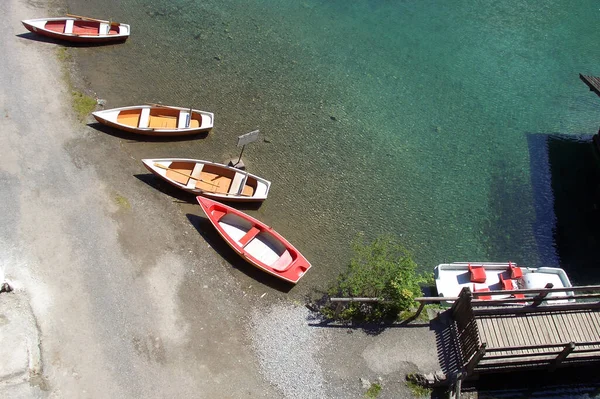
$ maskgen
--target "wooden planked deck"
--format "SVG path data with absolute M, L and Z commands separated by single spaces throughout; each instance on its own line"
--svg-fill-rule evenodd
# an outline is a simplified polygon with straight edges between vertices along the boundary
M 593 90 L 596 94 L 600 95 L 600 77 L 598 77 L 587 75 L 579 74 L 580 79 L 589 87 L 592 92 Z
M 475 317 L 482 342 L 486 342 L 488 348 L 503 348 L 517 346 L 534 346 L 546 344 L 565 344 L 571 342 L 600 342 L 600 312 L 596 310 L 577 311 L 558 313 L 547 312 L 532 313 L 517 315 L 501 315 L 479 316 Z

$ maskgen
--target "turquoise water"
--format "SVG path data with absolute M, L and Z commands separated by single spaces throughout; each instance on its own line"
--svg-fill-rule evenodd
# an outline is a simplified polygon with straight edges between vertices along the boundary
M 429 271 L 439 262 L 464 260 L 513 261 L 530 266 L 574 265 L 562 256 L 555 240 L 554 190 L 559 179 L 547 148 L 547 137 L 575 137 L 589 156 L 590 137 L 600 126 L 600 100 L 579 80 L 578 73 L 600 74 L 597 26 L 600 4 L 592 0 L 528 2 L 518 1 L 386 1 L 266 1 L 137 0 L 94 2 L 67 0 L 70 12 L 131 23 L 133 36 L 123 45 L 72 49 L 86 81 L 110 107 L 150 102 L 187 106 L 215 112 L 215 128 L 208 137 L 192 141 L 123 143 L 123 147 L 135 157 L 182 156 L 222 162 L 237 155 L 236 136 L 258 128 L 265 140 L 247 146 L 243 155 L 249 171 L 273 181 L 271 197 L 254 214 L 284 235 L 313 262 L 314 269 L 302 280 L 306 287 L 322 286 L 341 271 L 350 257 L 350 242 L 361 232 L 368 238 L 387 233 L 395 234 L 413 251 L 421 269 Z M 599 279 L 582 278 L 575 282 L 600 283 Z

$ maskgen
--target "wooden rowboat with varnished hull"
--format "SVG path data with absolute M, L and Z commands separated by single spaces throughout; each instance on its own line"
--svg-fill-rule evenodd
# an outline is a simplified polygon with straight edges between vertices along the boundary
M 236 209 L 207 198 L 198 195 L 197 199 L 208 218 L 230 247 L 247 261 L 253 265 L 274 276 L 294 284 L 310 269 L 311 265 L 303 255 L 284 238 L 267 225 Z
M 212 129 L 214 121 L 214 114 L 209 112 L 180 107 L 153 104 L 151 105 L 143 105 L 124 107 L 98 111 L 92 113 L 96 120 L 101 123 L 115 128 L 133 133 L 156 136 L 174 136 L 198 134 Z
M 161 159 L 142 159 L 143 164 L 149 171 L 173 185 L 192 194 L 201 195 L 219 200 L 242 202 L 264 201 L 267 197 L 271 183 L 264 179 L 236 168 L 208 161 L 179 158 L 165 158 Z
M 67 17 L 45 18 L 22 20 L 23 25 L 30 31 L 37 34 L 55 39 L 81 43 L 102 43 L 124 41 L 130 36 L 130 26 L 126 24 L 84 17 L 74 16 L 65 16 Z

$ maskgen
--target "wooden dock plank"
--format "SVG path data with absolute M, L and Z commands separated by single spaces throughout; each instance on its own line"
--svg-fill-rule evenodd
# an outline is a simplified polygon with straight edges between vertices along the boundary
M 600 341 L 600 316 L 599 318 L 600 313 L 598 312 L 590 312 L 588 314 L 591 320 L 593 328 L 594 328 L 594 334 L 599 338 L 596 340 Z
M 534 344 L 532 342 L 533 338 L 529 332 L 528 334 L 528 329 L 525 323 L 525 313 L 516 318 L 512 319 L 512 321 L 517 332 L 517 334 L 520 338 L 521 342 L 526 346 L 530 346 Z M 531 353 L 532 352 L 531 348 L 524 351 L 527 353 Z
M 557 338 L 557 342 L 565 342 L 568 336 L 565 331 L 563 331 L 562 325 L 562 321 L 561 320 L 557 320 L 557 315 L 556 313 L 552 313 L 548 315 L 548 320 L 551 325 L 552 329 L 555 333 Z
M 500 317 L 495 320 L 500 330 L 503 335 L 506 346 L 510 347 L 517 346 L 521 345 L 521 343 L 516 335 L 516 331 L 511 323 L 508 323 L 505 317 Z M 509 351 L 510 354 L 514 354 L 518 352 L 515 351 Z
M 539 320 L 535 315 L 527 315 L 526 319 L 534 341 L 536 344 L 545 343 L 546 340 L 541 330 Z M 540 349 L 538 349 L 533 351 L 537 353 L 543 351 Z
M 595 341 L 600 341 L 600 319 L 599 317 L 600 313 L 593 311 L 595 312 L 590 312 L 587 314 L 590 321 L 590 325 L 593 331 L 594 342 Z
M 560 313 L 556 315 L 557 320 L 560 320 L 563 329 L 565 333 L 565 342 L 580 342 L 581 338 L 580 329 L 577 319 L 573 317 L 573 313 L 566 313 Z
M 582 335 L 584 336 L 584 341 L 581 342 L 589 341 L 593 341 L 593 329 L 591 325 L 591 321 L 589 317 L 588 312 L 582 312 L 578 315 L 579 323 L 580 327 L 582 331 Z
M 530 314 L 528 318 L 532 331 L 535 331 L 536 342 L 547 342 L 547 339 L 545 331 L 546 330 L 543 326 L 543 320 L 542 315 L 534 315 Z
M 491 325 L 492 324 L 489 318 L 484 318 L 480 321 L 482 321 L 482 331 L 485 331 L 486 336 L 488 340 L 487 341 L 488 345 L 486 346 L 489 348 L 501 348 L 502 346 L 497 337 L 495 331 Z
M 505 334 L 496 321 L 491 317 L 487 317 L 488 321 L 488 328 L 490 328 L 495 336 L 497 341 L 497 348 L 504 348 L 508 346 L 509 346 L 506 340 Z M 498 353 L 503 355 L 508 354 L 507 350 L 502 352 Z

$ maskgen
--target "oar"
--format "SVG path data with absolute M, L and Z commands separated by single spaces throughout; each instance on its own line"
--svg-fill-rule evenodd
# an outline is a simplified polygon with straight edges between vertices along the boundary
M 161 164 L 155 163 L 154 162 L 154 166 L 155 166 L 162 169 L 173 171 L 179 174 L 192 179 L 201 181 L 208 184 L 217 187 L 220 185 L 212 183 L 199 178 L 194 177 L 188 174 L 182 172 L 175 169 L 170 168 Z
M 81 16 L 70 14 L 65 14 L 69 17 L 77 18 L 81 19 L 108 23 L 112 26 L 117 26 L 121 25 L 117 22 L 114 22 L 92 18 Z

